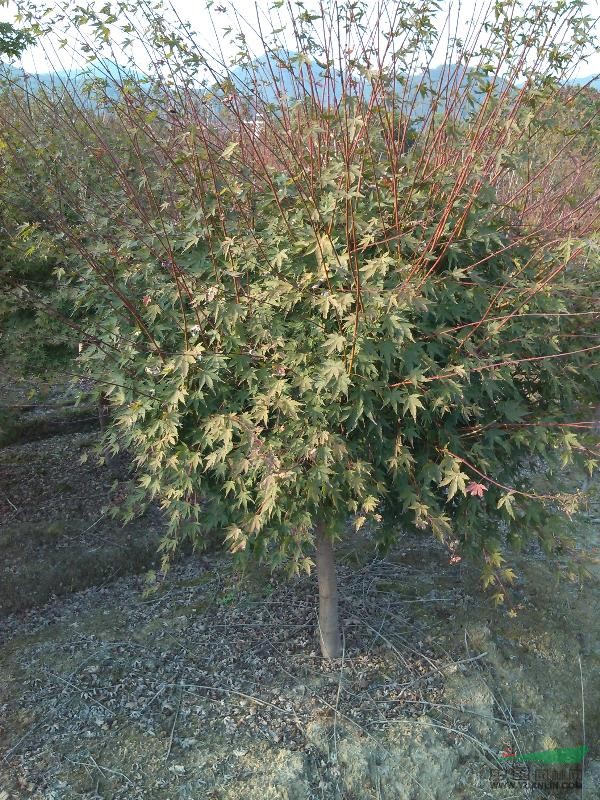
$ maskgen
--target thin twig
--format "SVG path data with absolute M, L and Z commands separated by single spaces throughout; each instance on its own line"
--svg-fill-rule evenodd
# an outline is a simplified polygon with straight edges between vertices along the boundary
M 175 730 L 183 700 L 183 688 L 180 692 L 179 701 L 176 711 L 169 739 L 167 750 L 165 757 L 165 761 L 168 761 L 172 748 Z
M 106 517 L 106 513 L 104 513 L 98 518 L 87 528 L 81 532 L 81 535 L 86 533 L 97 525 L 100 521 Z
M 119 771 L 115 770 L 99 765 L 91 754 L 88 754 L 89 758 L 100 773 L 104 772 L 121 777 L 125 779 L 129 785 L 134 786 L 134 782 L 123 773 Z
M 17 514 L 19 511 L 19 510 L 16 505 L 12 502 L 9 496 L 5 493 L 3 493 L 4 496 L 10 505 Z
M 582 761 L 581 790 L 581 795 L 583 799 L 585 777 L 585 754 L 586 738 L 585 715 L 585 704 L 584 685 L 582 668 L 581 653 L 578 657 L 579 666 L 581 689 L 582 719 L 582 731 L 584 751 L 584 757 Z
M 260 705 L 272 708 L 285 715 L 290 715 L 291 712 L 267 701 L 262 700 L 255 696 L 247 694 L 237 690 L 229 689 L 224 687 L 212 686 L 200 684 L 186 684 L 167 684 L 167 686 L 180 686 L 184 689 L 188 690 L 199 689 L 207 691 L 215 691 L 238 696 Z
M 336 766 L 337 764 L 337 720 L 342 684 L 343 673 L 345 664 L 345 655 L 346 651 L 345 642 L 345 636 L 342 628 L 342 652 L 340 669 L 339 673 L 335 704 L 334 723 L 333 735 L 334 741 L 334 749 L 336 760 Z

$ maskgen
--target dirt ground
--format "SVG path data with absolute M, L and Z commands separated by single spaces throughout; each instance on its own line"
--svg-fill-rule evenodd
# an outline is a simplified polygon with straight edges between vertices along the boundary
M 598 564 L 600 487 L 594 485 L 588 511 L 572 525 L 591 576 L 585 584 L 565 579 L 537 552 L 515 559 L 521 575 L 509 608 L 494 609 L 478 587 L 477 572 L 463 562 L 451 564 L 447 551 L 427 537 L 404 536 L 386 560 L 374 559 L 366 545 L 339 549 L 339 572 L 345 656 L 336 663 L 323 662 L 316 650 L 314 577 L 283 583 L 270 573 L 237 569 L 228 558 L 212 554 L 182 558 L 153 596 L 143 595 L 144 579 L 160 529 L 160 516 L 150 514 L 123 530 L 102 514 L 128 476 L 126 465 L 99 468 L 91 459 L 74 469 L 75 457 L 93 446 L 98 435 L 92 430 L 61 432 L 51 426 L 50 435 L 0 449 L 1 500 L 0 631 L 0 799 L 231 800 L 500 800 L 600 798 L 600 568 Z M 536 788 L 534 774 L 500 756 L 507 749 L 520 753 L 588 744 L 581 788 L 560 787 L 576 776 L 555 772 Z

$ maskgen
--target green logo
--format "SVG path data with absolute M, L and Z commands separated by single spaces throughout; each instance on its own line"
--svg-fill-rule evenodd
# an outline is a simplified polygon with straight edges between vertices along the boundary
M 580 763 L 584 758 L 589 749 L 588 746 L 583 745 L 578 747 L 564 748 L 560 748 L 542 751 L 520 754 L 518 755 L 512 752 L 503 752 L 502 758 L 507 759 L 511 759 L 517 762 L 538 762 L 552 764 L 573 764 Z

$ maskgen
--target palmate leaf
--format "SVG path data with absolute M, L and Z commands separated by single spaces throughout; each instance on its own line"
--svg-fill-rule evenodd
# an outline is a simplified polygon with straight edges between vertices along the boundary
M 500 410 L 506 419 L 512 422 L 516 422 L 524 418 L 527 412 L 526 406 L 521 402 L 517 400 L 506 400 L 508 401 L 501 402 L 497 404 L 498 409 Z
M 514 493 L 508 492 L 501 496 L 497 503 L 497 509 L 503 509 L 510 518 L 515 519 L 515 514 L 513 506 L 514 498 Z
M 589 434 L 563 435 L 600 393 L 594 352 L 581 352 L 600 335 L 599 318 L 590 313 L 600 272 L 595 232 L 570 230 L 575 218 L 543 220 L 546 196 L 555 208 L 583 209 L 599 192 L 591 122 L 600 106 L 597 96 L 587 94 L 580 111 L 566 109 L 548 74 L 538 96 L 535 74 L 520 93 L 486 94 L 485 109 L 471 96 L 473 117 L 462 117 L 458 95 L 451 114 L 415 110 L 418 121 L 403 118 L 395 96 L 346 96 L 329 105 L 308 80 L 296 85 L 303 102 L 264 101 L 260 91 L 226 78 L 199 104 L 178 70 L 177 41 L 169 42 L 174 119 L 133 79 L 125 94 L 111 100 L 110 113 L 48 98 L 2 97 L 0 276 L 16 279 L 17 313 L 8 301 L 1 304 L 0 356 L 20 349 L 9 322 L 30 311 L 37 286 L 53 311 L 85 330 L 90 342 L 76 369 L 107 385 L 113 422 L 106 435 L 109 448 L 130 451 L 139 470 L 139 496 L 159 495 L 171 527 L 165 551 L 169 556 L 187 535 L 200 545 L 210 531 L 230 532 L 226 545 L 278 564 L 310 565 L 314 520 L 324 514 L 340 538 L 350 514 L 358 527 L 379 515 L 392 527 L 428 530 L 460 552 L 489 557 L 488 586 L 498 588 L 500 544 L 485 540 L 498 530 L 515 539 L 553 530 L 548 516 L 568 509 L 567 501 L 546 502 L 519 481 L 519 466 L 533 454 L 553 467 L 582 457 L 595 466 Z M 505 51 L 505 9 L 500 5 L 484 67 L 470 82 L 486 88 Z M 565 152 L 564 166 L 590 164 L 566 202 L 562 204 L 560 175 L 553 172 L 548 185 L 530 185 Z M 384 78 L 363 51 L 348 58 L 349 75 L 369 74 L 372 89 Z M 328 37 L 307 35 L 302 67 L 339 60 L 314 51 Z M 428 47 L 434 21 L 425 4 L 410 34 Z M 57 333 L 41 315 L 30 320 L 32 348 Z M 546 18 L 575 11 L 576 3 L 551 2 Z M 549 36 L 532 25 L 522 39 L 541 46 Z M 397 69 L 409 95 L 412 76 Z
M 341 361 L 327 360 L 318 373 L 315 383 L 315 387 L 318 392 L 328 388 L 333 398 L 347 393 L 350 385 L 350 380 L 346 370 L 345 364 Z
M 421 395 L 417 394 L 412 394 L 404 399 L 403 404 L 403 414 L 410 413 L 414 421 L 416 421 L 417 414 L 417 410 L 424 408 L 423 404 L 420 399 Z
M 455 460 L 451 463 L 450 468 L 446 470 L 443 478 L 439 483 L 440 488 L 447 487 L 447 503 L 456 495 L 459 490 L 464 495 L 466 495 L 466 483 L 469 479 L 469 475 L 461 471 L 459 462 Z
M 343 352 L 346 346 L 346 337 L 338 333 L 331 333 L 326 339 L 324 345 L 324 349 L 328 355 L 330 355 L 335 352 Z
M 233 141 L 228 144 L 221 154 L 221 158 L 227 161 L 230 160 L 235 151 L 239 146 L 239 142 Z

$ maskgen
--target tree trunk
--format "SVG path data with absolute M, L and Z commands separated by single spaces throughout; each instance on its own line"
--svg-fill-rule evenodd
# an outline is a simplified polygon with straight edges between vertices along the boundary
M 321 649 L 324 658 L 337 658 L 341 656 L 341 638 L 338 614 L 338 604 L 337 585 L 333 547 L 332 539 L 324 533 L 324 524 L 319 523 L 316 528 L 315 542 L 316 546 L 316 562 L 319 590 L 319 629 Z

